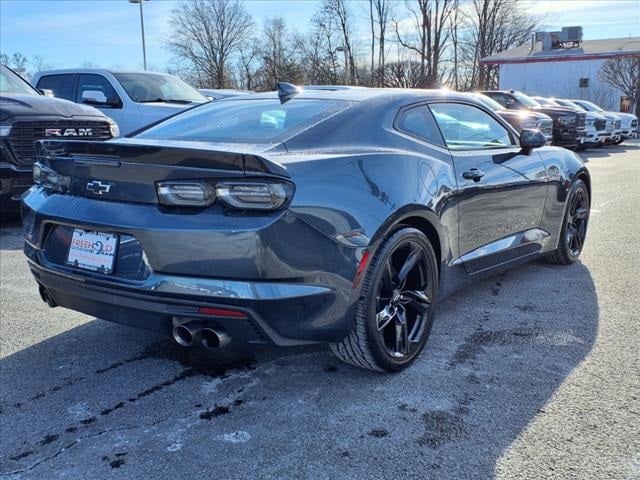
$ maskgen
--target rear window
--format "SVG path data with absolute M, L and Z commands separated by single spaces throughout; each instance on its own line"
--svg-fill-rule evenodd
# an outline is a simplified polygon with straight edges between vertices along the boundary
M 295 100 L 282 104 L 273 98 L 263 100 L 227 100 L 209 103 L 187 111 L 169 119 L 139 134 L 135 138 L 148 139 L 161 139 L 200 142 L 229 143 L 277 143 L 294 131 L 333 115 L 347 107 L 349 102 L 320 100 Z

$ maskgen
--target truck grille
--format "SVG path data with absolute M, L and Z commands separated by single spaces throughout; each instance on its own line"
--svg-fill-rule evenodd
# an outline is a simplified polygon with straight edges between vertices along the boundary
M 9 143 L 12 151 L 18 163 L 25 166 L 33 164 L 35 155 L 34 142 L 41 139 L 72 139 L 105 140 L 111 138 L 110 128 L 109 123 L 98 121 L 57 121 L 36 122 L 15 122 L 12 126 L 9 139 Z M 58 129 L 63 132 L 68 129 L 90 129 L 92 134 L 81 136 L 45 136 L 45 129 Z
M 596 131 L 604 131 L 606 128 L 606 120 L 604 119 L 596 119 L 594 123 L 594 124 Z
M 553 134 L 553 120 L 549 119 L 545 120 L 540 120 L 538 123 L 538 127 L 541 132 L 542 133 L 548 138 L 552 138 Z
M 585 126 L 586 118 L 586 114 L 584 113 L 579 113 L 577 114 L 576 123 L 576 127 L 578 128 L 583 127 Z

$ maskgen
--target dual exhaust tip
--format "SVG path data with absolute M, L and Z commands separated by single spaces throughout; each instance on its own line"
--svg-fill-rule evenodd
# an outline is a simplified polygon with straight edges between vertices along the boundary
M 231 337 L 226 331 L 208 326 L 204 322 L 198 321 L 192 321 L 175 325 L 172 332 L 173 337 L 178 344 L 183 346 L 188 347 L 199 341 L 206 347 L 211 349 L 215 349 L 223 347 L 230 343 Z M 39 285 L 39 293 L 41 298 L 49 307 L 54 308 L 58 306 L 57 303 L 45 288 Z
M 223 347 L 230 343 L 231 337 L 226 331 L 208 326 L 204 322 L 198 321 L 192 321 L 185 323 L 179 324 L 174 327 L 172 332 L 174 340 L 181 346 L 188 347 L 199 341 L 207 348 L 214 349 Z

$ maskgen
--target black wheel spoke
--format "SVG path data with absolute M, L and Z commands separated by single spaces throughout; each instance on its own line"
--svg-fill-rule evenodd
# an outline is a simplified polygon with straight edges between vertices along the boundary
M 396 316 L 395 329 L 395 345 L 394 356 L 399 357 L 406 356 L 409 352 L 408 327 L 407 323 L 406 314 L 402 311 L 398 311 Z
M 410 307 L 416 310 L 419 315 L 423 315 L 427 313 L 431 305 L 431 300 L 426 294 L 423 290 L 406 290 L 402 292 L 403 299 L 402 302 L 404 306 Z
M 395 310 L 390 305 L 386 305 L 381 311 L 377 313 L 376 318 L 376 322 L 378 331 L 382 331 L 394 318 L 396 314 Z
M 587 218 L 587 209 L 583 207 L 579 208 L 578 207 L 572 217 L 573 221 L 579 220 L 583 220 Z
M 575 249 L 578 253 L 582 248 L 582 237 L 579 231 L 576 231 L 575 235 L 574 236 Z
M 406 281 L 408 275 L 418 263 L 421 259 L 423 254 L 421 247 L 416 246 L 411 252 L 402 266 L 398 274 L 398 280 L 403 286 Z

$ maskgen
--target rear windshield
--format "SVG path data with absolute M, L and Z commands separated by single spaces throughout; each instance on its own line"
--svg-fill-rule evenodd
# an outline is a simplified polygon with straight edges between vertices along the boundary
M 321 100 L 294 100 L 281 104 L 279 100 L 273 99 L 249 100 L 234 100 L 230 99 L 206 104 L 175 116 L 139 134 L 135 138 L 148 139 L 161 139 L 200 142 L 227 143 L 277 143 L 287 136 L 294 130 L 321 120 L 347 107 L 349 102 Z

